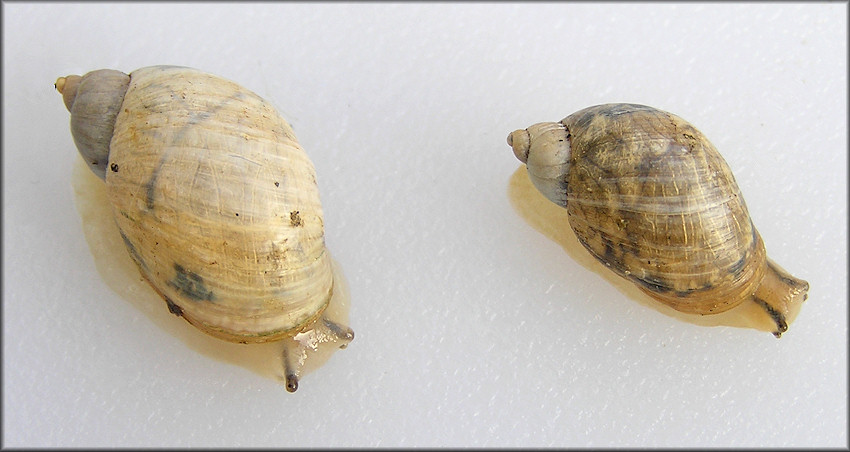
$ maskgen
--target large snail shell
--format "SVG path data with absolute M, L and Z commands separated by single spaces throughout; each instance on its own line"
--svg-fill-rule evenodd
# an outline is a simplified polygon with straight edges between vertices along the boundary
M 189 68 L 157 66 L 131 72 L 125 91 L 117 90 L 108 101 L 87 101 L 82 92 L 98 73 L 84 75 L 75 98 L 71 98 L 72 125 L 80 104 L 119 104 L 109 139 L 105 180 L 114 215 L 129 252 L 153 287 L 164 296 L 170 308 L 201 330 L 226 340 L 241 342 L 264 342 L 295 334 L 320 317 L 331 296 L 333 281 L 330 258 L 324 246 L 322 213 L 314 168 L 290 127 L 269 104 L 255 94 L 230 81 Z M 61 78 L 57 85 L 69 83 Z
M 748 300 L 761 304 L 777 325 L 777 335 L 782 333 L 806 296 L 808 283 L 790 276 L 767 258 L 764 245 L 750 218 L 743 198 L 728 165 L 707 138 L 691 125 L 677 116 L 647 106 L 628 104 L 606 104 L 580 110 L 558 123 L 541 123 L 513 133 L 507 138 L 516 156 L 527 165 L 530 177 L 538 189 L 552 201 L 568 209 L 569 222 L 578 239 L 591 254 L 615 272 L 633 282 L 654 298 L 682 312 L 701 314 L 712 314 L 726 311 Z

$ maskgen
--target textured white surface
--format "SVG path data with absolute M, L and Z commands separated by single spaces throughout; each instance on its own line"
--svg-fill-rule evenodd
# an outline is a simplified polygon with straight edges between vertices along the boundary
M 3 4 L 3 446 L 847 446 L 847 5 L 843 4 L 383 4 Z M 214 359 L 186 344 L 188 325 L 156 322 L 138 300 L 103 279 L 84 235 L 72 185 L 77 156 L 68 128 L 68 114 L 51 85 L 57 76 L 107 67 L 128 71 L 154 64 L 188 65 L 232 79 L 271 101 L 291 123 L 317 168 L 329 247 L 349 281 L 354 342 L 304 379 L 297 393 L 288 395 L 280 383 L 242 366 Z M 565 250 L 563 232 L 543 233 L 532 224 L 552 213 L 523 213 L 511 203 L 524 177 L 505 140 L 508 132 L 541 121 L 555 121 L 588 105 L 619 101 L 645 103 L 680 115 L 705 132 L 729 162 L 772 259 L 811 285 L 810 298 L 782 339 L 752 329 L 702 326 L 673 317 L 629 294 L 590 259 Z

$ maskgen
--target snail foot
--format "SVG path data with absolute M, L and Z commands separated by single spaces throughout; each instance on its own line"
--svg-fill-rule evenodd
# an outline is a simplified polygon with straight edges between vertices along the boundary
M 282 357 L 284 372 L 284 378 L 287 391 L 291 393 L 297 391 L 299 378 L 305 362 L 307 358 L 307 349 L 305 345 L 293 338 L 287 338 L 282 341 L 283 344 Z
M 305 365 L 309 361 L 320 360 L 323 352 L 326 360 L 327 353 L 320 351 L 320 346 L 324 351 L 329 350 L 322 344 L 335 345 L 340 349 L 346 348 L 349 343 L 354 339 L 354 331 L 349 327 L 328 319 L 324 314 L 312 326 L 292 336 L 282 339 L 282 357 L 284 374 L 283 378 L 288 392 L 295 392 L 298 387 L 298 383 Z

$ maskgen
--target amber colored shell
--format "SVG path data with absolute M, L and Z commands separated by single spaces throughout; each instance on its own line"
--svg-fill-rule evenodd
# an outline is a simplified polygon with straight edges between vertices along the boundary
M 682 312 L 700 314 L 713 314 L 728 310 L 747 300 L 760 304 L 777 323 L 777 335 L 787 329 L 786 314 L 794 310 L 788 306 L 805 300 L 808 283 L 790 276 L 767 258 L 764 244 L 749 216 L 745 202 L 728 165 L 707 138 L 689 123 L 672 114 L 648 106 L 629 104 L 606 104 L 583 109 L 556 123 L 541 123 L 513 133 L 508 140 L 518 158 L 525 163 L 536 186 L 552 200 L 568 209 L 569 222 L 578 239 L 591 254 L 616 273 L 632 281 L 654 298 Z
M 580 241 L 595 257 L 678 310 L 697 313 L 719 312 L 735 306 L 744 293 L 753 293 L 755 284 L 763 278 L 765 255 L 764 246 L 749 217 L 745 203 L 729 167 L 713 146 L 698 130 L 674 115 L 646 107 L 629 106 L 618 108 L 599 107 L 583 110 L 562 120 L 571 135 L 572 166 L 568 178 L 568 207 L 570 224 Z
M 147 279 L 166 298 L 171 309 L 205 332 L 233 342 L 263 342 L 294 334 L 321 314 L 330 299 L 333 282 L 330 260 L 324 246 L 323 221 L 314 168 L 288 124 L 262 98 L 232 82 L 193 69 L 161 66 L 140 69 L 130 74 L 130 82 L 115 124 L 106 174 L 107 189 L 118 225 L 129 251 Z

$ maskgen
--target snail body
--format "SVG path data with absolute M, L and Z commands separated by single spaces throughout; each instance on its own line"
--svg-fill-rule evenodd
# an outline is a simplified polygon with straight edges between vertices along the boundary
M 655 299 L 681 312 L 704 315 L 721 313 L 747 302 L 758 304 L 776 325 L 774 334 L 778 337 L 785 332 L 807 296 L 808 283 L 790 275 L 767 257 L 764 244 L 749 215 L 744 200 L 728 165 L 707 138 L 689 123 L 672 114 L 647 106 L 631 104 L 606 104 L 583 109 L 556 123 L 540 123 L 509 134 L 508 141 L 518 159 L 526 165 L 530 179 L 542 194 L 568 211 L 569 224 L 579 241 L 596 259 Z
M 334 290 L 330 256 L 325 247 L 323 217 L 314 168 L 288 123 L 262 98 L 233 82 L 194 69 L 170 66 L 145 67 L 128 74 L 110 70 L 93 71 L 83 76 L 61 77 L 56 84 L 71 115 L 71 131 L 79 151 L 94 173 L 104 180 L 114 217 L 129 254 L 152 287 L 165 299 L 168 309 L 202 331 L 223 340 L 242 343 L 282 341 L 287 389 L 294 392 L 308 346 L 297 339 L 307 333 L 344 346 L 354 337 L 350 329 L 322 317 Z

